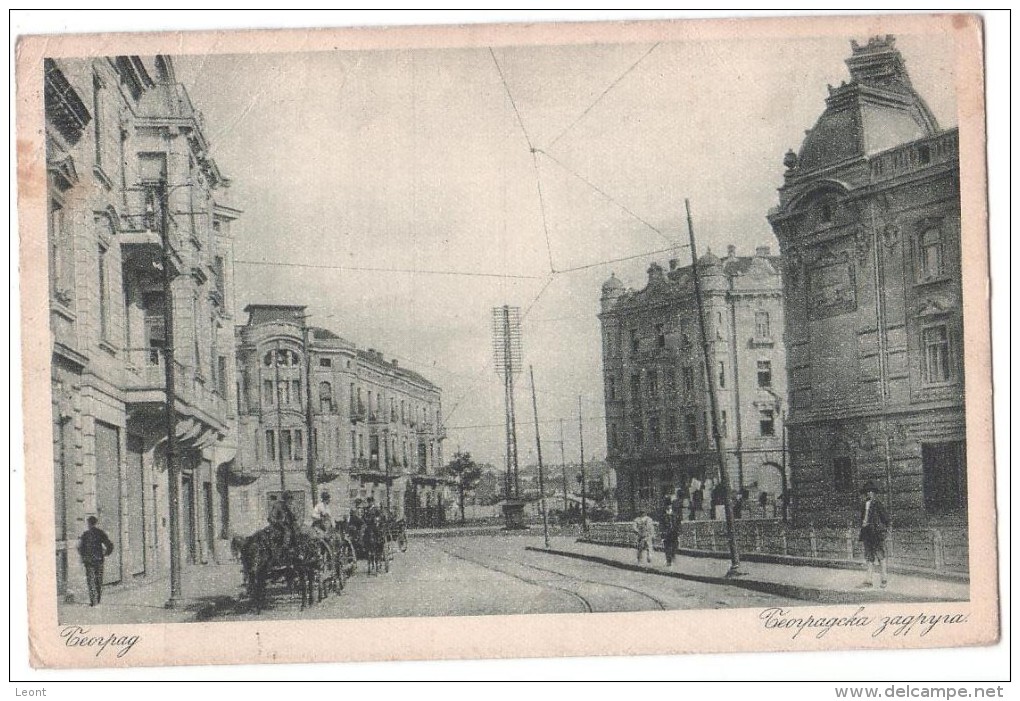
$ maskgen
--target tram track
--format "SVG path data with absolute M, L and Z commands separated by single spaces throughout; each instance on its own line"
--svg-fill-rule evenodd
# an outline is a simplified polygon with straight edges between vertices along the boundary
M 533 579 L 464 554 L 462 550 L 454 551 L 433 543 L 434 547 L 450 556 L 494 572 L 505 575 L 529 584 L 566 593 L 580 602 L 587 612 L 597 612 L 598 607 L 588 598 L 573 589 L 538 579 Z M 651 601 L 659 610 L 667 610 L 668 606 L 658 598 L 632 587 L 595 580 L 577 577 L 552 569 L 501 556 L 490 556 L 495 559 L 511 563 L 517 567 L 521 567 L 556 576 L 573 582 L 582 583 L 605 588 L 626 591 Z

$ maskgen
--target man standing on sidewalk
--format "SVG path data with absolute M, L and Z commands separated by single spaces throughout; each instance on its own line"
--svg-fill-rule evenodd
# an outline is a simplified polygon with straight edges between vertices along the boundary
M 637 560 L 640 564 L 642 552 L 646 554 L 646 562 L 650 564 L 651 560 L 650 555 L 655 527 L 654 522 L 649 516 L 647 510 L 642 510 L 639 516 L 635 519 L 633 527 L 637 537 Z
M 872 481 L 868 481 L 861 489 L 864 499 L 861 509 L 861 528 L 859 538 L 863 542 L 865 558 L 867 562 L 868 578 L 861 586 L 866 587 L 873 587 L 875 565 L 880 566 L 881 588 L 887 587 L 886 539 L 889 522 L 888 516 L 884 507 L 877 497 L 877 488 Z
M 95 516 L 89 516 L 87 520 L 88 528 L 79 538 L 78 548 L 85 570 L 90 603 L 93 607 L 101 603 L 104 573 L 104 559 L 113 552 L 114 547 L 106 533 L 97 526 L 99 519 Z
M 679 539 L 679 531 L 682 507 L 679 503 L 674 511 L 673 503 L 667 500 L 661 524 L 666 562 L 667 567 L 671 567 L 677 551 Z

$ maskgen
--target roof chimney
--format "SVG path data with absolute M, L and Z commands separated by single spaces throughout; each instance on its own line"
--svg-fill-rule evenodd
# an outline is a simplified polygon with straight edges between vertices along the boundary
M 755 252 L 756 257 L 767 257 L 771 255 L 770 246 L 765 245 L 756 247 Z
M 396 359 L 392 359 L 391 363 L 394 368 L 398 367 L 398 360 Z
M 669 270 L 672 271 L 676 270 L 676 269 L 678 265 L 678 259 L 674 258 L 673 258 L 669 260 Z
M 727 258 L 736 258 L 736 246 L 731 244 L 727 246 Z

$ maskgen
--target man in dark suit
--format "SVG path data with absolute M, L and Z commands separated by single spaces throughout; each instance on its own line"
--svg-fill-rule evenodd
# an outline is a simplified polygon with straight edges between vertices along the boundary
M 887 586 L 886 539 L 889 523 L 888 515 L 883 504 L 877 497 L 878 490 L 874 482 L 868 481 L 860 488 L 863 499 L 860 512 L 860 518 L 861 528 L 859 537 L 864 547 L 865 558 L 867 563 L 868 579 L 861 586 L 870 588 L 874 586 L 874 576 L 875 566 L 878 565 L 880 572 L 880 584 L 883 589 Z
M 677 551 L 678 547 L 681 516 L 679 504 L 675 510 L 672 502 L 667 498 L 664 507 L 664 511 L 660 526 L 663 537 L 663 543 L 667 567 L 671 567 Z
M 90 515 L 87 520 L 88 528 L 79 538 L 78 549 L 85 569 L 86 579 L 90 602 L 90 606 L 95 606 L 101 603 L 104 572 L 104 559 L 114 551 L 114 546 L 105 532 L 98 527 L 98 518 Z

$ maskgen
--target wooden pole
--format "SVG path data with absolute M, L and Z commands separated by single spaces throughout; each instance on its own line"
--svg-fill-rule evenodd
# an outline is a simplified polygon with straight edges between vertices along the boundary
M 587 532 L 588 528 L 586 490 L 586 481 L 584 455 L 583 428 L 583 421 L 581 405 L 581 397 L 579 394 L 578 399 L 578 414 L 579 426 L 580 448 L 580 465 L 581 487 L 581 504 L 582 532 Z
M 543 524 L 544 543 L 546 548 L 550 547 L 549 539 L 548 522 L 544 486 L 544 473 L 542 457 L 539 425 L 537 411 L 537 403 L 533 369 L 533 366 L 529 366 L 532 393 L 533 407 L 536 435 L 536 446 L 538 462 L 538 470 L 540 497 L 540 505 Z
M 714 376 L 710 362 L 710 349 L 701 290 L 695 239 L 689 202 L 685 198 L 685 204 L 692 261 L 692 275 L 702 341 L 703 358 L 707 387 L 709 396 L 712 427 L 714 436 L 721 480 L 725 499 L 724 508 L 731 562 L 727 577 L 739 576 L 743 574 L 740 569 L 740 559 L 735 536 L 731 490 L 722 435 L 720 429 L 719 409 Z

